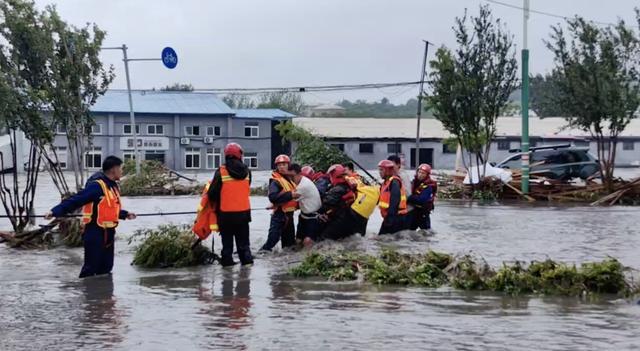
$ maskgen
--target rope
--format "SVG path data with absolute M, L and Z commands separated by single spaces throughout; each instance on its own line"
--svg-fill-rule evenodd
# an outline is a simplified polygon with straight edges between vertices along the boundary
M 198 213 L 195 211 L 185 211 L 183 212 L 160 212 L 144 213 L 136 214 L 136 217 L 143 217 L 162 216 L 185 215 L 194 215 Z M 64 215 L 55 218 L 78 218 L 82 217 L 82 214 L 68 214 L 70 215 Z M 44 218 L 46 215 L 26 215 L 22 217 L 33 218 Z M 268 211 L 273 210 L 270 208 L 255 208 L 250 211 Z M 4 215 L 0 215 L 0 218 L 4 218 L 21 217 L 18 215 L 14 216 Z

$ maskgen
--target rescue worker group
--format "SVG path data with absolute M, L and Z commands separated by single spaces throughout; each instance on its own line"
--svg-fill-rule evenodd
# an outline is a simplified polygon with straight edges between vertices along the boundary
M 331 165 L 326 172 L 316 171 L 311 167 L 292 163 L 288 155 L 279 155 L 274 160 L 275 168 L 269 181 L 268 194 L 272 212 L 268 236 L 260 251 L 271 252 L 279 241 L 283 249 L 297 246 L 310 247 L 320 240 L 339 240 L 355 234 L 365 235 L 369 218 L 378 206 L 383 219 L 379 235 L 391 234 L 404 230 L 431 229 L 430 215 L 438 185 L 431 178 L 431 167 L 427 164 L 420 164 L 413 179 L 402 170 L 401 159 L 394 154 L 378 164 L 382 185 L 378 185 L 373 178 L 370 183 L 354 170 L 352 163 Z M 250 265 L 254 263 L 249 240 L 251 216 L 250 194 L 251 172 L 243 162 L 243 149 L 238 143 L 228 143 L 224 149 L 225 163 L 216 170 L 213 177 L 204 188 L 192 230 L 200 240 L 205 240 L 214 232 L 220 232 L 222 243 L 220 265 L 227 267 L 237 264 L 233 257 L 235 242 L 238 259 L 242 265 Z M 117 182 L 122 176 L 122 160 L 110 155 L 103 162 L 101 171 L 89 178 L 84 189 L 53 208 L 45 215 L 46 219 L 65 216 L 82 207 L 84 261 L 79 278 L 111 273 L 114 260 L 114 235 L 119 220 L 135 219 L 136 215 L 123 209 Z M 296 229 L 294 225 L 294 212 L 300 210 Z

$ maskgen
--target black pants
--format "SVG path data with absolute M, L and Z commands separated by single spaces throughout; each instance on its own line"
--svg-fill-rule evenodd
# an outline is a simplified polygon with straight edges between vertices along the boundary
M 417 230 L 418 228 L 426 230 L 431 228 L 430 215 L 430 211 L 414 209 L 409 215 L 410 220 L 410 224 L 409 229 L 413 230 Z
M 379 232 L 380 235 L 385 234 L 393 234 L 405 229 L 407 229 L 406 216 L 404 215 L 388 215 L 384 219 Z
M 361 231 L 366 231 L 367 219 L 361 216 L 351 209 L 346 209 L 328 222 L 321 235 L 321 238 L 335 240 L 342 239 Z
M 83 234 L 84 254 L 84 263 L 79 276 L 81 278 L 110 273 L 113 267 L 114 261 L 114 245 L 115 229 L 104 229 L 92 223 L 88 223 L 85 227 Z
M 309 238 L 314 241 L 318 241 L 319 229 L 319 223 L 320 221 L 317 217 L 317 213 L 311 214 L 304 214 L 300 213 L 298 220 L 296 238 L 302 240 L 308 237 Z
M 234 264 L 233 257 L 234 239 L 240 261 L 243 265 L 253 263 L 253 259 L 250 247 L 249 230 L 249 221 L 220 221 L 219 225 L 222 242 L 221 259 L 221 264 L 224 266 L 229 266 Z
M 281 242 L 282 248 L 290 247 L 295 245 L 295 230 L 294 225 L 293 212 L 286 213 L 280 210 L 277 210 L 272 214 L 268 236 L 266 243 L 262 246 L 262 250 L 271 251 L 280 240 Z

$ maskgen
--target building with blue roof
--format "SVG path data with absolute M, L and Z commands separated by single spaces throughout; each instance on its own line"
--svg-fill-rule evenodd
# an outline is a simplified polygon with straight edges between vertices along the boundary
M 275 156 L 289 151 L 288 145 L 283 145 L 281 138 L 274 128 L 278 123 L 296 117 L 292 114 L 278 109 L 233 109 L 226 105 L 216 94 L 210 93 L 163 91 L 134 91 L 132 96 L 136 122 L 135 131 L 138 137 L 138 157 L 144 160 L 158 160 L 173 170 L 186 171 L 205 171 L 217 169 L 224 159 L 222 151 L 227 142 L 236 142 L 243 146 L 245 153 L 244 161 L 251 169 L 258 170 L 270 169 Z M 96 123 L 92 131 L 92 144 L 88 145 L 85 157 L 85 167 L 89 169 L 99 169 L 105 157 L 113 155 L 126 159 L 134 159 L 134 144 L 133 129 L 130 123 L 128 95 L 126 91 L 110 90 L 96 102 L 91 111 Z M 66 131 L 59 127 L 54 145 L 64 169 L 68 166 Z

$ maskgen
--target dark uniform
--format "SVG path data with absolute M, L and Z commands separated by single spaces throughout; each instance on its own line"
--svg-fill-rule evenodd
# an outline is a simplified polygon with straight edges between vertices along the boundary
M 119 194 L 118 186 L 116 182 L 111 180 L 101 172 L 99 172 L 90 177 L 87 182 L 84 189 L 69 198 L 64 200 L 58 205 L 51 210 L 53 217 L 62 217 L 78 209 L 87 204 L 92 203 L 92 210 L 84 226 L 83 234 L 84 254 L 84 263 L 79 276 L 81 278 L 97 275 L 106 274 L 112 271 L 114 260 L 115 227 L 111 228 L 104 228 L 97 225 L 97 209 L 98 205 L 105 195 L 100 185 L 96 180 L 102 180 L 108 189 Z M 128 212 L 120 209 L 118 218 L 122 220 L 126 219 Z

